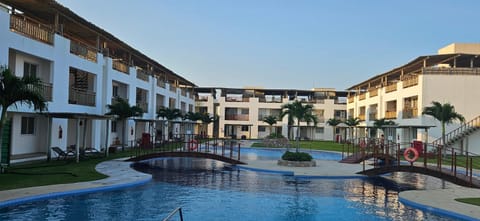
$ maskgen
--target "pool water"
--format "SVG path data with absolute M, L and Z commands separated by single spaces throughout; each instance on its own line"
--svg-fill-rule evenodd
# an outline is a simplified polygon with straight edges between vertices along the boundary
M 287 176 L 239 170 L 221 162 L 207 159 L 183 158 L 163 158 L 136 164 L 133 168 L 153 175 L 153 180 L 146 185 L 114 191 L 51 199 L 0 209 L 0 220 L 161 220 L 177 207 L 182 207 L 185 221 L 210 220 L 267 220 L 376 220 L 454 220 L 405 206 L 398 201 L 398 192 L 405 189 L 425 188 L 426 177 L 410 174 L 393 174 L 390 178 L 360 179 L 296 179 L 291 176 Z M 255 153 L 252 149 L 252 156 L 270 157 L 261 150 Z M 177 216 L 171 220 L 179 220 Z M 244 153 L 245 158 L 250 154 Z

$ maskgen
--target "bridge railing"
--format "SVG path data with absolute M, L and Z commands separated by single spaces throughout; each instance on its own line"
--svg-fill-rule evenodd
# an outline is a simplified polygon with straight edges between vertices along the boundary
M 380 139 L 364 138 L 357 138 L 345 143 L 342 153 L 342 158 L 357 156 L 363 160 L 363 171 L 365 172 L 366 159 L 373 159 L 373 164 L 374 168 L 389 166 L 390 167 L 398 167 L 408 165 L 415 167 L 419 167 L 443 173 L 468 182 L 472 186 L 474 178 L 480 178 L 480 154 L 471 152 L 461 149 L 429 143 L 423 143 L 422 146 L 416 146 L 412 144 L 396 143 Z M 405 146 L 414 148 L 416 151 L 409 151 L 405 152 L 408 148 L 400 148 Z
M 240 140 L 227 138 L 223 138 L 209 137 L 204 135 L 192 134 L 180 134 L 172 136 L 169 140 L 156 141 L 149 139 L 139 139 L 132 143 L 131 145 L 133 149 L 131 157 L 138 157 L 155 153 L 170 152 L 197 152 L 213 154 L 240 161 L 240 150 L 241 146 Z

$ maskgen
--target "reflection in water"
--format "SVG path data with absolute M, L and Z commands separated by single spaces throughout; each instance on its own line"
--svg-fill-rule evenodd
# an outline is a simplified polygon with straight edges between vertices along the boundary
M 403 174 L 392 174 L 384 178 L 362 179 L 297 179 L 291 176 L 284 176 L 233 169 L 227 164 L 213 160 L 184 158 L 164 158 L 136 164 L 135 169 L 153 174 L 153 181 L 143 186 L 116 191 L 60 198 L 0 209 L 0 220 L 161 220 L 173 209 L 180 206 L 184 213 L 184 218 L 189 221 L 204 220 L 231 220 L 235 221 L 254 220 L 278 221 L 305 220 L 444 220 L 452 220 L 403 206 L 398 200 L 398 192 L 403 190 L 430 187 L 422 176 Z

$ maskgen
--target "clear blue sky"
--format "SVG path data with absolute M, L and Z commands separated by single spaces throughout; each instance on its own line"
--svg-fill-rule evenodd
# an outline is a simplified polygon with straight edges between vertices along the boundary
M 89 21 L 106 30 L 155 60 L 200 86 L 238 87 L 253 86 L 274 88 L 310 89 L 314 87 L 329 87 L 343 90 L 366 79 L 404 64 L 420 55 L 435 54 L 439 48 L 454 42 L 480 42 L 480 29 L 478 23 L 480 0 L 403 0 L 399 1 L 377 0 L 333 0 L 329 1 L 313 0 L 134 0 L 57 0 L 62 4 Z

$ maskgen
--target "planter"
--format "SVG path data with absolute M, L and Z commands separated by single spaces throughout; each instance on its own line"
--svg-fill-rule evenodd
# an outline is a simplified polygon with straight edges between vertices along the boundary
M 288 161 L 280 159 L 279 159 L 277 163 L 277 165 L 281 166 L 294 167 L 314 167 L 316 166 L 316 162 L 315 160 L 307 161 Z

